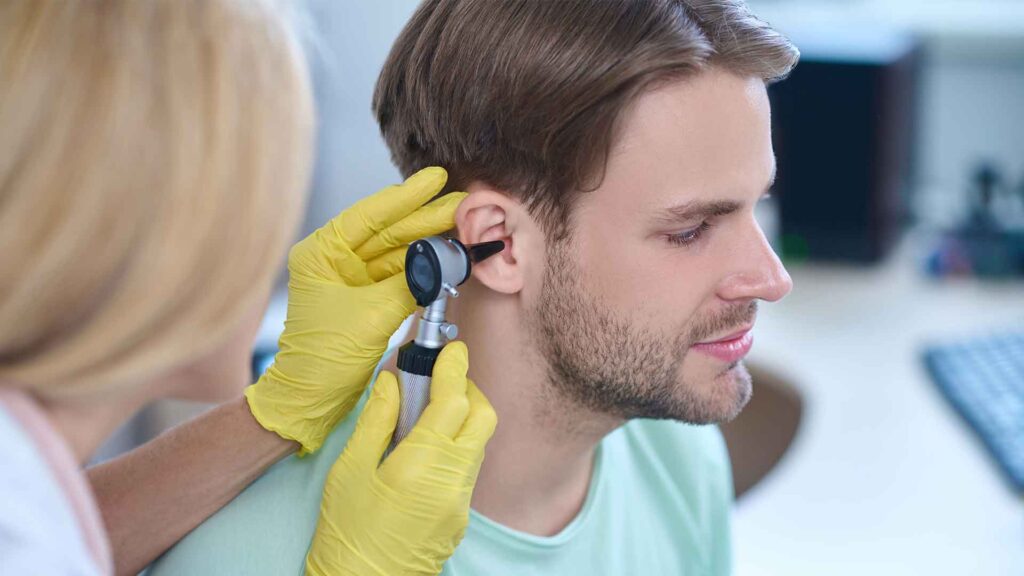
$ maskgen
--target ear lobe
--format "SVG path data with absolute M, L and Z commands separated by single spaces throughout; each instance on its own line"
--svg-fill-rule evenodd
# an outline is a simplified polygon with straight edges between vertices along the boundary
M 491 190 L 480 189 L 474 190 L 472 185 L 469 194 L 456 211 L 455 220 L 460 241 L 467 245 L 498 240 L 505 242 L 505 247 L 503 251 L 483 261 L 473 265 L 472 276 L 485 286 L 495 291 L 507 294 L 513 294 L 522 290 L 524 277 L 521 262 L 517 260 L 515 220 L 515 214 L 519 207 L 517 202 L 504 194 Z

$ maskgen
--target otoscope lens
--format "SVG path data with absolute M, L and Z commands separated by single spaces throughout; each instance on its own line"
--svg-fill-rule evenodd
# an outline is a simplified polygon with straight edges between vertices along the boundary
M 416 254 L 411 261 L 411 279 L 422 292 L 430 292 L 436 281 L 436 273 L 430 263 L 430 259 L 421 254 Z

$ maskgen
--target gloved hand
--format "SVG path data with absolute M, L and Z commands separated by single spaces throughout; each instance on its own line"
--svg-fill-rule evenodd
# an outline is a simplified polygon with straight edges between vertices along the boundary
M 245 394 L 254 417 L 265 428 L 301 444 L 300 455 L 317 450 L 335 425 L 351 410 L 363 392 L 392 335 L 417 307 L 404 278 L 404 259 L 407 245 L 420 237 L 439 234 L 454 227 L 454 212 L 466 194 L 453 192 L 424 206 L 446 184 L 447 172 L 435 167 L 419 171 L 400 185 L 388 187 L 356 203 L 292 248 L 288 260 L 289 277 L 287 318 L 275 360 L 258 382 L 246 389 Z
M 495 430 L 496 416 L 488 401 L 467 376 L 468 352 L 463 342 L 452 342 L 440 353 L 432 375 L 430 401 L 413 430 L 378 467 L 396 425 L 399 409 L 399 391 L 395 375 L 382 371 L 345 450 L 333 466 L 325 484 L 318 525 L 307 559 L 306 576 L 381 575 L 388 576 L 438 574 L 461 540 L 467 525 L 471 496 L 484 455 L 484 446 Z

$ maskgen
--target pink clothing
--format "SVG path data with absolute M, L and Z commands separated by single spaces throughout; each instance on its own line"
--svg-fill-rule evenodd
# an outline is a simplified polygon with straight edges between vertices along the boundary
M 80 535 L 101 574 L 113 574 L 113 560 L 110 545 L 94 495 L 80 464 L 75 458 L 69 446 L 49 421 L 36 400 L 25 392 L 0 386 L 0 406 L 21 426 L 28 437 L 34 441 L 37 452 L 48 465 L 55 481 L 63 491 L 68 505 L 77 521 Z

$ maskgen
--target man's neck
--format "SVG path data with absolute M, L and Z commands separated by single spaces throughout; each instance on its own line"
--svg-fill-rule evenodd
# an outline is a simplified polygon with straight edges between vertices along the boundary
M 523 312 L 518 300 L 483 289 L 472 281 L 463 287 L 464 296 L 453 305 L 450 319 L 457 323 L 470 351 L 470 377 L 490 400 L 498 415 L 498 427 L 489 444 L 472 500 L 473 509 L 485 516 L 510 528 L 533 534 L 549 536 L 559 533 L 579 512 L 587 495 L 597 443 L 622 422 L 571 407 L 568 401 L 553 394 L 547 382 L 547 363 L 530 337 L 522 316 Z

